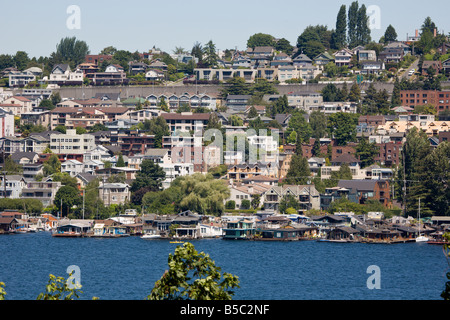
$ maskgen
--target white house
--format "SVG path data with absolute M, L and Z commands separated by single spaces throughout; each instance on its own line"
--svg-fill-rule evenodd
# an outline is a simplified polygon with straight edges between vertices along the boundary
M 113 73 L 124 72 L 124 68 L 122 66 L 114 64 L 110 64 L 112 65 L 107 66 L 105 70 L 105 73 Z
M 22 72 L 18 71 L 14 71 L 16 72 L 11 72 L 9 75 L 9 86 L 12 87 L 23 87 L 27 85 L 31 82 L 36 80 L 36 75 L 29 71 L 24 71 Z
M 6 136 L 14 136 L 15 132 L 14 118 L 14 114 L 11 112 L 9 112 L 0 107 L 0 138 L 2 138 Z
M 61 163 L 61 171 L 62 173 L 67 172 L 71 177 L 75 177 L 76 176 L 84 171 L 84 165 L 80 161 L 72 159 L 69 159 Z
M 53 67 L 49 80 L 49 84 L 81 84 L 83 81 L 84 74 L 82 70 L 78 69 L 72 72 L 68 64 L 58 64 Z
M 0 188 L 0 197 L 5 197 L 5 190 L 6 192 L 6 197 L 9 198 L 16 199 L 20 198 L 22 193 L 22 189 L 26 186 L 26 182 L 22 175 L 7 175 L 5 176 L 1 175 L 0 177 L 1 181 Z M 3 180 L 6 180 L 6 184 L 5 186 L 5 181 Z
M 146 80 L 151 81 L 157 81 L 164 80 L 165 75 L 163 74 L 165 73 L 160 70 L 156 69 L 149 69 L 145 74 L 145 76 Z

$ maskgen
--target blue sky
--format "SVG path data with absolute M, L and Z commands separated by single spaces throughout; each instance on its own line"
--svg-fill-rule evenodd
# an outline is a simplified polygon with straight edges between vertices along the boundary
M 297 38 L 308 25 L 322 24 L 334 29 L 338 10 L 342 4 L 349 6 L 352 1 L 334 0 L 307 1 L 299 0 L 229 0 L 225 1 L 207 0 L 181 0 L 157 1 L 131 0 L 125 1 L 107 0 L 11 1 L 1 0 L 2 26 L 0 41 L 0 54 L 13 54 L 20 50 L 27 51 L 30 57 L 48 56 L 56 47 L 61 38 L 74 36 L 78 39 L 86 41 L 92 54 L 96 54 L 104 48 L 111 45 L 119 49 L 133 51 L 147 51 L 154 46 L 170 53 L 178 46 L 190 50 L 195 42 L 205 43 L 212 39 L 218 49 L 237 48 L 244 51 L 248 37 L 258 32 L 267 33 L 279 38 L 285 38 L 295 45 Z M 372 30 L 372 39 L 379 40 L 388 25 L 392 24 L 397 32 L 399 40 L 404 40 L 408 34 L 412 35 L 420 27 L 427 16 L 431 17 L 441 32 L 450 33 L 449 4 L 442 0 L 416 1 L 371 0 L 358 2 L 368 7 L 374 5 L 380 8 L 380 28 Z M 80 29 L 68 29 L 66 23 L 70 15 L 66 12 L 69 5 L 77 5 L 80 9 Z

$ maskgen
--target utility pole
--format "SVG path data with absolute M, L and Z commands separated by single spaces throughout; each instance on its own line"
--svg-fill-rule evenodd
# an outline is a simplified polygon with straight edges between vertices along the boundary
M 83 215 L 83 221 L 85 217 L 85 194 L 86 190 L 83 190 L 83 211 L 82 209 Z

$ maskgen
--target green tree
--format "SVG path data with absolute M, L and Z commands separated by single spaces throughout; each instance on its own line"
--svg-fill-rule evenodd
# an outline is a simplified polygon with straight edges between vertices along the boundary
M 304 116 L 304 112 L 299 110 L 294 110 L 291 117 L 289 120 L 288 126 L 286 130 L 286 134 L 288 137 L 293 130 L 297 133 L 297 137 L 299 138 L 301 142 L 309 142 L 309 138 L 310 139 L 312 134 L 312 130 L 310 125 L 307 121 Z
M 165 178 L 165 173 L 163 169 L 156 163 L 149 159 L 144 159 L 141 164 L 140 169 L 136 174 L 136 177 L 131 186 L 130 191 L 135 192 L 144 188 L 148 191 L 156 191 L 160 190 L 162 186 L 162 182 Z
M 395 107 L 401 105 L 400 93 L 401 87 L 398 77 L 395 77 L 394 85 L 392 94 L 391 99 L 391 103 L 392 107 Z
M 325 47 L 320 41 L 316 40 L 310 40 L 312 41 L 308 41 L 302 48 L 303 53 L 306 55 L 311 59 L 313 59 L 321 53 L 323 53 L 326 49 Z
M 251 106 L 251 107 L 248 114 L 248 118 L 254 118 L 258 116 L 258 113 L 255 107 L 253 106 Z
M 425 181 L 427 173 L 425 168 L 429 165 L 423 160 L 431 153 L 431 147 L 426 133 L 414 127 L 409 132 L 407 136 L 400 155 L 400 161 L 397 173 L 397 197 L 402 203 L 404 207 L 404 214 L 416 215 L 418 208 L 418 198 L 421 198 L 422 203 L 421 207 L 421 211 L 424 216 L 430 214 L 429 202 L 429 198 L 431 191 L 420 181 Z
M 285 181 L 287 184 L 302 185 L 306 184 L 310 178 L 311 174 L 308 163 L 307 158 L 297 154 L 293 155 L 291 160 L 289 169 L 286 176 Z
M 45 288 L 45 292 L 38 294 L 37 300 L 71 300 L 78 299 L 82 293 L 80 284 L 70 285 L 67 280 L 63 277 L 57 277 L 51 274 L 50 273 L 48 283 Z
M 57 192 L 54 200 L 54 204 L 57 208 L 61 209 L 61 215 L 69 215 L 71 209 L 75 206 L 82 204 L 82 200 L 79 191 L 75 188 L 71 186 L 66 186 L 61 187 Z
M 328 30 L 327 26 L 323 25 L 318 25 L 314 26 L 310 25 L 311 26 L 306 27 L 302 33 L 297 40 L 297 47 L 300 52 L 302 51 L 311 58 L 315 57 L 317 54 L 329 49 L 331 47 L 330 42 L 331 44 L 332 31 Z M 313 52 L 317 51 L 321 51 L 314 55 Z
M 17 51 L 13 59 L 17 69 L 21 71 L 25 70 L 30 60 L 27 53 L 23 51 Z
M 341 5 L 340 9 L 337 16 L 336 23 L 336 27 L 333 40 L 335 50 L 336 49 L 340 49 L 344 47 L 345 47 L 346 43 L 347 29 L 346 6 L 345 5 Z
M 332 102 L 337 101 L 336 98 L 338 91 L 338 90 L 335 84 L 331 83 L 329 83 L 322 89 L 322 93 L 323 101 L 326 102 Z
M 61 171 L 61 163 L 57 155 L 55 154 L 51 154 L 47 161 L 44 162 L 43 167 L 43 172 L 45 176 L 48 176 Z
M 223 213 L 225 200 L 229 198 L 230 192 L 224 180 L 215 179 L 211 174 L 203 174 L 198 173 L 187 176 L 179 177 L 172 182 L 170 188 L 180 188 L 182 199 L 179 203 L 179 210 L 189 210 L 203 214 L 211 214 L 219 216 Z
M 429 153 L 423 161 L 425 163 L 424 168 L 424 175 L 420 176 L 424 178 L 420 180 L 424 190 L 428 190 L 428 197 L 420 200 L 423 200 L 433 214 L 436 215 L 450 216 L 450 184 L 449 186 L 450 178 L 450 142 L 441 142 L 438 146 Z
M 195 42 L 191 51 L 191 55 L 197 58 L 200 64 L 201 62 L 202 64 L 203 54 L 203 48 L 201 44 L 202 43 L 196 42 L 196 44 Z
M 357 33 L 358 45 L 364 45 L 368 44 L 371 40 L 369 24 L 369 17 L 367 16 L 366 7 L 363 3 L 358 11 L 357 16 Z
M 291 208 L 296 210 L 296 211 L 300 209 L 301 207 L 300 203 L 294 196 L 289 194 L 290 195 L 284 195 L 281 200 L 280 202 L 279 209 L 280 213 L 285 214 L 286 214 L 288 209 Z
M 169 254 L 168 262 L 169 268 L 155 285 L 147 299 L 150 300 L 232 300 L 235 288 L 239 288 L 239 282 L 238 277 L 228 273 L 221 274 L 221 268 L 216 266 L 210 256 L 202 252 L 198 253 L 192 244 L 187 242 L 182 246 L 177 247 L 174 254 Z
M 211 39 L 205 46 L 203 49 L 203 57 L 204 55 L 203 63 L 208 67 L 213 67 L 217 65 L 218 56 L 216 52 L 216 47 L 214 43 L 213 43 Z
M 66 63 L 70 64 L 71 68 L 74 68 L 85 60 L 85 56 L 90 53 L 87 43 L 84 41 L 77 40 L 76 37 L 67 37 L 62 39 L 57 46 L 55 55 L 58 57 L 59 61 L 58 63 Z
M 241 200 L 241 204 L 240 208 L 245 210 L 250 209 L 251 205 L 251 204 L 250 200 L 246 199 L 242 199 L 244 200 Z
M 257 209 L 259 207 L 261 199 L 261 195 L 254 193 L 256 194 L 252 194 L 251 199 L 251 205 L 253 209 Z
M 335 138 L 337 144 L 341 146 L 345 145 L 349 142 L 355 141 L 356 137 L 356 128 L 358 121 L 359 115 L 341 112 L 337 112 L 328 116 L 328 125 L 329 136 Z
M 359 6 L 358 1 L 353 1 L 349 7 L 348 12 L 348 43 L 350 48 L 355 48 L 358 44 L 357 28 L 358 20 L 358 10 Z
M 351 102 L 359 102 L 361 99 L 361 91 L 359 87 L 355 82 L 350 89 L 349 95 L 348 96 L 348 100 Z
M 374 162 L 374 158 L 378 155 L 379 151 L 379 147 L 377 146 L 375 142 L 369 143 L 368 139 L 364 137 L 359 141 L 359 142 L 356 148 L 356 156 L 360 159 L 361 163 L 361 167 L 364 168 L 373 164 Z
M 116 167 L 125 167 L 125 162 L 122 154 L 119 154 L 118 159 L 116 165 Z
M 17 163 L 12 160 L 11 156 L 7 156 L 4 161 L 2 171 L 6 172 L 7 175 L 16 174 L 21 174 L 23 171 L 23 166 Z
M 386 29 L 385 33 L 384 34 L 384 42 L 387 43 L 397 41 L 397 34 L 395 28 L 390 24 Z
M 260 46 L 271 46 L 271 47 L 275 46 L 275 41 L 274 37 L 268 34 L 261 33 L 257 33 L 251 36 L 250 36 L 247 42 L 247 47 L 250 48 L 254 48 Z
M 275 50 L 283 52 L 287 54 L 287 55 L 291 55 L 293 51 L 294 48 L 287 39 L 283 38 L 282 38 L 275 42 Z

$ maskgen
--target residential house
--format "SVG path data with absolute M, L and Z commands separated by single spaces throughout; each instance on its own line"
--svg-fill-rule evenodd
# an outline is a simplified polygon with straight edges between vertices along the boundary
M 36 80 L 36 76 L 34 73 L 24 70 L 26 71 L 14 71 L 10 73 L 9 72 L 8 78 L 9 76 L 9 86 L 10 88 L 19 87 L 21 88 L 26 86 L 31 82 L 37 81 Z
M 112 65 L 107 66 L 105 70 L 106 73 L 118 73 L 126 71 L 124 69 L 121 65 L 115 64 L 110 64 Z
M 23 150 L 23 152 L 27 152 L 42 153 L 49 146 L 50 140 L 49 138 L 42 135 L 36 134 L 30 134 L 29 136 L 22 139 L 21 142 L 21 150 Z
M 9 136 L 14 136 L 15 134 L 15 122 L 14 115 L 12 111 L 7 111 L 0 107 L 0 138 L 1 138 Z
M 447 76 L 450 72 L 450 58 L 442 62 L 442 69 L 443 71 Z
M 1 179 L 0 188 L 0 197 L 2 198 L 6 198 L 17 199 L 21 198 L 22 190 L 26 185 L 26 181 L 22 175 L 0 175 L 0 181 Z
M 91 63 L 96 65 L 99 66 L 105 61 L 107 61 L 112 60 L 113 56 L 114 55 L 86 55 L 85 60 L 86 63 Z
M 354 55 L 352 51 L 346 48 L 344 48 L 334 53 L 335 59 L 335 65 L 339 67 L 346 66 L 350 67 L 351 66 L 351 62 L 353 55 Z
M 76 176 L 80 173 L 84 172 L 84 164 L 81 162 L 72 158 L 61 163 L 61 172 L 64 173 L 68 173 L 71 177 L 75 177 Z
M 11 160 L 12 160 L 18 164 L 22 165 L 27 164 L 32 164 L 38 162 L 39 158 L 39 157 L 38 153 L 34 152 L 18 152 L 20 151 L 13 153 L 11 156 Z
M 99 72 L 95 73 L 91 83 L 94 85 L 99 86 L 106 85 L 104 86 L 113 85 L 127 85 L 129 81 L 129 80 L 126 76 L 126 72 L 122 72 L 118 71 L 120 72 Z
M 207 125 L 209 121 L 210 117 L 210 113 L 200 113 L 184 112 L 180 113 L 164 113 L 160 115 L 165 119 L 171 133 L 174 134 L 177 132 L 191 132 L 189 131 L 198 132 L 202 132 Z
M 147 67 L 150 69 L 156 69 L 164 71 L 167 71 L 168 66 L 164 62 L 157 60 L 153 61 L 155 62 L 149 63 L 151 64 Z
M 29 181 L 26 186 L 22 190 L 22 194 L 21 198 L 28 199 L 36 199 L 42 202 L 44 207 L 51 206 L 55 198 L 57 192 L 61 186 L 61 182 L 41 181 Z
M 142 62 L 138 62 L 134 61 L 129 63 L 129 72 L 133 75 L 141 74 L 145 74 L 149 66 L 146 64 Z
M 0 138 L 0 146 L 1 150 L 6 154 L 4 155 L 11 155 L 15 153 L 16 152 L 22 152 L 22 146 L 21 144 L 22 138 L 11 136 L 8 136 Z
M 160 81 L 164 80 L 165 76 L 164 72 L 160 70 L 156 69 L 149 69 L 145 74 L 145 79 L 148 81 Z
M 268 190 L 264 193 L 263 197 L 264 209 L 270 209 L 278 211 L 280 208 L 280 204 L 283 199 L 288 196 L 293 196 L 300 204 L 300 211 L 306 211 L 312 209 L 319 209 L 320 205 L 320 194 L 316 189 L 314 185 L 284 185 L 280 186 L 273 186 Z
M 22 165 L 23 171 L 22 175 L 27 181 L 31 180 L 35 180 L 37 175 L 43 175 L 43 164 L 39 163 L 28 163 Z
M 379 60 L 380 60 L 387 64 L 397 64 L 401 62 L 403 60 L 405 53 L 404 49 L 401 47 L 386 47 L 384 50 L 379 53 Z
M 26 97 L 17 95 L 9 98 L 7 98 L 0 104 L 0 108 L 7 112 L 12 112 L 15 116 L 20 115 L 24 113 L 27 113 L 32 112 L 33 108 L 37 106 L 37 102 L 36 100 L 32 100 Z
M 376 52 L 375 50 L 358 50 L 357 53 L 357 59 L 359 62 L 368 61 L 377 61 L 377 57 Z
M 439 74 L 443 68 L 443 65 L 441 61 L 440 60 L 434 61 L 424 60 L 422 66 L 422 74 L 423 76 L 427 76 L 430 68 L 435 75 Z
M 298 67 L 305 67 L 312 66 L 313 62 L 308 56 L 304 54 L 301 54 L 292 59 L 294 60 L 291 61 L 293 62 L 293 66 Z
M 113 204 L 119 204 L 123 205 L 129 201 L 131 196 L 130 185 L 123 183 L 101 183 L 99 186 L 99 196 L 102 201 L 105 205 L 105 206 L 109 206 Z
M 390 186 L 388 181 L 384 180 L 367 180 L 340 180 L 338 183 L 338 187 L 348 189 L 353 191 L 354 197 L 349 197 L 350 200 L 357 203 L 363 204 L 367 202 L 367 200 L 373 199 L 378 201 L 382 204 L 387 207 L 391 203 L 390 194 Z
M 229 179 L 236 180 L 240 180 L 254 177 L 260 175 L 268 176 L 273 178 L 278 177 L 278 169 L 277 165 L 273 165 L 270 163 L 265 164 L 259 162 L 252 164 L 243 162 L 243 163 L 228 166 L 227 177 Z
M 322 53 L 321 53 L 314 58 L 314 63 L 318 66 L 322 68 L 326 65 L 331 62 L 335 62 L 335 57 L 326 51 Z
M 379 74 L 384 70 L 385 70 L 385 63 L 382 61 L 362 61 L 360 62 L 361 70 L 361 74 L 365 74 L 367 75 L 374 74 L 378 75 Z
M 50 75 L 48 83 L 50 84 L 63 85 L 79 85 L 83 83 L 84 78 L 84 74 L 82 70 L 78 69 L 72 72 L 68 64 L 58 64 L 53 67 Z
M 248 200 L 250 204 L 254 195 L 259 195 L 260 197 L 271 187 L 268 185 L 259 183 L 247 184 L 238 183 L 234 183 L 229 185 L 230 194 L 229 198 L 224 200 L 224 203 L 231 200 L 235 202 L 237 208 L 245 208 L 241 205 L 243 200 Z M 257 207 L 261 207 L 262 201 L 261 200 Z M 259 199 L 262 200 L 262 198 Z

